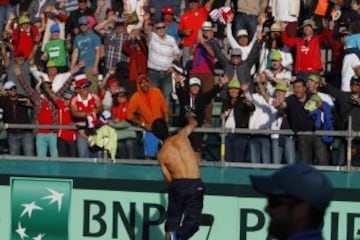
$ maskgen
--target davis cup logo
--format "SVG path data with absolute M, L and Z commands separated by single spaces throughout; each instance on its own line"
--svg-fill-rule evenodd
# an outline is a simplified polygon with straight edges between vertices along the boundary
M 27 239 L 32 240 L 45 240 L 49 239 L 54 240 L 64 240 L 68 239 L 68 224 L 70 208 L 72 184 L 72 180 L 45 179 L 25 178 L 19 178 L 13 177 L 11 181 L 11 240 L 19 239 L 23 240 Z

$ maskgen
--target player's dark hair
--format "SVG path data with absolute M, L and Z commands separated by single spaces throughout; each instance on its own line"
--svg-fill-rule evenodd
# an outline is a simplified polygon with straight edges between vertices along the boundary
M 167 138 L 169 137 L 169 132 L 168 127 L 166 121 L 162 118 L 157 118 L 152 124 L 152 133 L 158 138 L 163 141 Z

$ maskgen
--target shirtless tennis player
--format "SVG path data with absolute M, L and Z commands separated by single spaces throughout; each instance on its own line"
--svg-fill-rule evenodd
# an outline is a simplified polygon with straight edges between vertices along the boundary
M 158 160 L 160 164 L 161 170 L 166 181 L 169 182 L 167 220 L 165 224 L 166 240 L 188 240 L 199 228 L 200 219 L 203 206 L 204 185 L 200 178 L 199 161 L 198 161 L 188 138 L 189 134 L 197 127 L 197 121 L 192 117 L 188 117 L 188 125 L 181 130 L 174 136 L 170 136 L 166 122 L 162 119 L 155 120 L 152 125 L 152 133 L 156 136 L 164 143 L 157 155 Z M 183 219 L 182 224 L 180 219 Z

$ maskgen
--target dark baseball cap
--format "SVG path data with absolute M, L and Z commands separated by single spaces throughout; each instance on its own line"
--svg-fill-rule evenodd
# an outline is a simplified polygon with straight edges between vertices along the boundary
M 307 203 L 314 208 L 321 210 L 325 210 L 329 205 L 333 197 L 333 191 L 331 183 L 323 173 L 309 165 L 298 163 L 289 165 L 278 170 L 269 176 L 249 176 L 254 189 L 261 194 L 268 196 L 284 195 L 297 198 Z

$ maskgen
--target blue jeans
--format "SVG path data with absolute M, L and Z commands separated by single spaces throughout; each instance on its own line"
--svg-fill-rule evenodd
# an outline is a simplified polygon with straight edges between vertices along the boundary
M 249 140 L 248 136 L 240 134 L 232 133 L 228 133 L 225 139 L 225 160 L 228 162 L 245 162 L 246 152 L 247 147 Z
M 89 147 L 88 140 L 84 138 L 81 134 L 78 134 L 77 142 L 77 146 L 78 154 L 80 158 L 88 158 L 89 156 Z
M 279 138 L 273 138 L 272 141 L 272 157 L 273 163 L 277 164 L 281 164 L 283 156 L 284 155 L 287 164 L 290 164 L 295 163 L 295 157 L 296 159 L 295 150 L 295 142 L 293 137 L 291 136 L 285 136 L 285 141 L 284 146 L 280 145 L 279 144 Z
M 136 139 L 134 138 L 127 138 L 129 139 L 124 139 L 118 140 L 117 152 L 116 157 L 122 159 L 136 159 Z
M 271 163 L 271 156 L 270 141 L 270 137 L 268 136 L 255 136 L 250 139 L 250 154 L 251 162 L 254 163 Z
M 9 15 L 11 11 L 11 7 L 10 4 L 5 4 L 7 5 L 0 5 L 0 35 L 2 38 L 2 35 L 4 28 L 5 23 L 7 22 L 8 16 Z
M 37 133 L 36 136 L 36 146 L 37 156 L 40 157 L 46 157 L 47 155 L 48 150 L 49 148 L 51 158 L 52 157 L 58 157 L 57 141 L 57 137 L 56 133 Z
M 190 53 L 190 51 L 191 47 L 183 47 L 182 62 L 183 67 L 185 67 L 187 65 L 188 61 L 192 60 L 193 57 L 192 56 Z
M 170 97 L 169 97 L 172 90 L 172 85 L 171 74 L 166 71 L 157 71 L 150 69 L 148 71 L 148 75 L 150 79 L 151 85 L 151 86 L 159 88 L 163 94 L 166 100 L 169 101 Z
M 253 15 L 247 15 L 239 13 L 237 13 L 235 17 L 235 37 L 236 35 L 238 30 L 242 29 L 246 29 L 248 32 L 249 42 L 250 42 L 254 35 L 256 31 L 257 27 L 257 16 Z
M 8 132 L 8 143 L 9 147 L 10 155 L 21 155 L 21 147 L 25 156 L 34 156 L 34 139 L 33 132 L 31 131 L 23 131 L 16 133 Z

